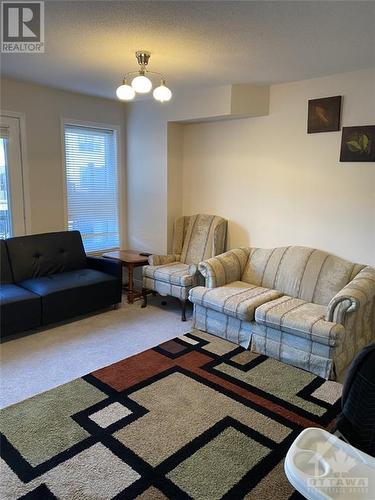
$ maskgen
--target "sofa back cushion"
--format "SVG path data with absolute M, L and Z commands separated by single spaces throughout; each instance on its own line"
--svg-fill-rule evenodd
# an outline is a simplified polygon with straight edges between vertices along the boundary
M 82 268 L 86 267 L 86 256 L 79 231 L 66 231 L 60 232 L 32 235 L 12 238 L 7 241 L 8 250 L 14 278 L 14 282 L 20 282 L 27 279 L 34 278 Z
M 181 262 L 188 264 L 198 264 L 202 261 L 224 252 L 227 223 L 223 218 L 213 215 L 198 214 L 190 217 L 183 245 L 181 256 Z
M 345 286 L 364 266 L 353 263 L 319 250 L 303 247 L 294 246 L 269 249 L 252 248 L 243 276 L 242 280 L 256 285 L 278 290 L 290 296 L 321 305 L 328 305 L 333 296 Z
M 13 279 L 10 264 L 9 262 L 8 253 L 5 240 L 0 240 L 0 256 L 1 260 L 0 265 L 1 265 L 0 270 L 0 280 L 1 284 L 8 284 L 13 282 Z

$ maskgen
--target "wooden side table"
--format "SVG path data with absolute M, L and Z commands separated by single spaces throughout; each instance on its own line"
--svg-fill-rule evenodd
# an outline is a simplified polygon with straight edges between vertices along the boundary
M 128 284 L 122 287 L 127 291 L 127 300 L 129 304 L 133 304 L 135 299 L 142 297 L 142 293 L 134 290 L 134 269 L 148 264 L 148 257 L 141 255 L 138 251 L 130 250 L 121 250 L 117 251 L 105 253 L 104 252 L 103 257 L 115 260 L 121 262 L 122 266 L 127 268 L 128 272 Z

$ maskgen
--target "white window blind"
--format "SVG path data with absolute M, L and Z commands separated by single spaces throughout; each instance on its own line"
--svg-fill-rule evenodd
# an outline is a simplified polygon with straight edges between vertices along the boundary
M 72 125 L 65 125 L 65 153 L 67 193 L 68 230 L 80 230 L 86 252 L 106 250 L 119 247 L 119 235 L 118 174 L 116 136 L 115 131 L 111 130 Z

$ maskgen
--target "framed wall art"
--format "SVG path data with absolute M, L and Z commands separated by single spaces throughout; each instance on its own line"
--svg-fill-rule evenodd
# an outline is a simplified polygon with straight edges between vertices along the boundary
M 341 106 L 342 96 L 335 96 L 331 97 L 308 100 L 308 114 L 307 133 L 314 133 L 336 131 L 340 131 Z
M 340 162 L 375 162 L 375 125 L 363 126 L 343 127 L 342 136 L 340 158 Z

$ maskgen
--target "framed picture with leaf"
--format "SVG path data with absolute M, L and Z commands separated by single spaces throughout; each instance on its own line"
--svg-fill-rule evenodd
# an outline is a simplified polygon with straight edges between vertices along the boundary
M 330 97 L 308 100 L 308 112 L 307 133 L 309 134 L 323 132 L 339 131 L 340 129 L 341 106 L 342 96 L 334 96 Z
M 375 162 L 375 125 L 365 126 L 343 127 L 342 134 L 340 162 Z

